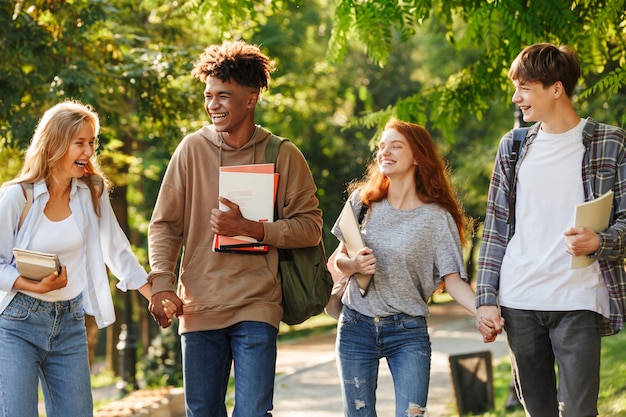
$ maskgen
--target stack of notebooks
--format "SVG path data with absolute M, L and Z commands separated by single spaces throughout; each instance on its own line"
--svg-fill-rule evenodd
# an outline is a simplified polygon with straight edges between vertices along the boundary
M 60 273 L 61 267 L 58 257 L 56 254 L 45 253 L 17 248 L 13 248 L 13 253 L 16 260 L 16 265 L 21 276 L 33 280 L 39 281 L 56 271 Z
M 243 216 L 247 219 L 260 222 L 273 222 L 275 200 L 278 181 L 278 173 L 275 173 L 274 164 L 257 164 L 220 167 L 219 182 L 219 196 L 227 199 L 238 205 Z M 239 236 L 229 237 L 215 234 L 213 245 L 213 251 L 251 254 L 266 254 L 269 250 L 269 246 L 262 244 L 255 239 L 247 236 Z M 220 203 L 218 208 L 225 211 L 229 208 Z

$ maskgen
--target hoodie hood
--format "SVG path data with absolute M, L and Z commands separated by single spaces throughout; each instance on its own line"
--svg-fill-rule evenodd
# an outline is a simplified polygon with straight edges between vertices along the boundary
M 240 148 L 233 147 L 224 141 L 220 133 L 215 131 L 214 125 L 207 125 L 200 129 L 197 133 L 212 145 L 216 147 L 219 157 L 219 166 L 232 165 L 232 160 L 239 164 L 251 164 L 262 163 L 266 160 L 259 161 L 256 145 L 264 142 L 273 134 L 259 125 L 255 125 L 255 129 L 250 139 Z M 265 147 L 263 145 L 263 153 Z

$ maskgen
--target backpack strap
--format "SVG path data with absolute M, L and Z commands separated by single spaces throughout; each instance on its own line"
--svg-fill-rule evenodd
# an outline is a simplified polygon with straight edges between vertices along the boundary
M 509 163 L 510 167 L 509 172 L 509 192 L 508 196 L 509 216 L 506 224 L 513 224 L 515 220 L 516 184 L 516 167 L 522 143 L 525 139 L 528 128 L 524 127 L 525 128 L 518 128 L 513 130 L 513 139 L 512 148 L 509 157 Z
M 279 148 L 282 143 L 287 139 L 279 137 L 275 135 L 272 135 L 269 140 L 266 146 L 265 150 L 266 162 L 269 163 L 275 163 L 279 152 Z
M 269 140 L 267 144 L 265 149 L 266 163 L 275 163 L 277 159 L 279 151 L 280 146 L 284 141 L 289 139 L 279 137 L 275 135 L 272 135 Z M 275 201 L 274 206 L 274 220 L 277 220 L 279 218 L 277 201 Z M 275 170 L 276 172 L 276 165 Z
M 26 199 L 26 203 L 20 216 L 18 224 L 18 230 L 20 229 L 33 203 L 34 198 L 33 193 L 33 188 L 34 188 L 32 183 L 21 182 L 20 185 L 22 187 L 23 193 Z M 104 189 L 104 184 L 103 180 L 100 176 L 96 175 L 91 175 L 90 179 L 96 190 L 99 197 L 103 195 Z
M 18 224 L 18 230 L 20 229 L 24 221 L 26 216 L 32 205 L 34 197 L 33 196 L 33 183 L 27 183 L 21 182 L 20 185 L 22 188 L 24 195 L 26 199 L 26 203 L 21 214 Z
M 368 206 L 364 204 L 362 204 L 361 209 L 360 209 L 357 221 L 358 224 L 361 228 L 363 225 L 363 221 L 368 210 Z
M 87 174 L 88 178 L 88 180 L 93 186 L 96 191 L 98 198 L 101 197 L 104 191 L 104 181 L 102 177 L 96 174 Z

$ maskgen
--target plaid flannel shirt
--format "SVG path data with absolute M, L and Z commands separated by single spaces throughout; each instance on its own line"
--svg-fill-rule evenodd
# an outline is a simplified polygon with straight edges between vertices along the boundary
M 585 201 L 593 200 L 611 189 L 615 193 L 609 228 L 600 234 L 600 246 L 596 252 L 588 256 L 599 261 L 600 270 L 607 286 L 610 302 L 610 317 L 603 322 L 602 331 L 603 336 L 615 334 L 623 328 L 626 310 L 626 274 L 624 266 L 626 227 L 626 133 L 620 128 L 595 122 L 588 118 L 583 133 L 583 142 L 585 149 L 582 165 L 582 179 L 584 190 Z M 507 224 L 509 209 L 508 205 L 510 161 L 509 156 L 512 145 L 512 130 L 501 139 L 490 183 L 484 228 L 479 258 L 476 294 L 476 306 L 487 305 L 497 305 L 501 263 L 508 243 L 514 232 L 514 223 Z M 529 128 L 526 138 L 519 152 L 519 161 L 516 167 L 516 174 L 540 127 L 539 122 Z

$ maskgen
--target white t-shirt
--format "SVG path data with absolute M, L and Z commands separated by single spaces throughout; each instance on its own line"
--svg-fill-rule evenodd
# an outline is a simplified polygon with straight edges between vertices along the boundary
M 57 254 L 62 265 L 66 266 L 68 281 L 66 287 L 43 294 L 19 290 L 22 292 L 38 299 L 52 302 L 70 300 L 76 297 L 82 292 L 84 285 L 84 280 L 81 275 L 86 269 L 84 255 L 84 245 L 82 237 L 75 220 L 75 216 L 71 215 L 60 221 L 55 222 L 50 220 L 44 215 L 41 222 L 32 239 L 29 249 L 37 251 Z
M 547 311 L 591 310 L 608 317 L 609 309 L 608 293 L 597 262 L 585 268 L 571 269 L 571 256 L 566 250 L 563 233 L 573 225 L 575 206 L 585 201 L 582 183 L 582 161 L 585 149 L 582 140 L 582 132 L 586 121 L 582 120 L 575 128 L 560 134 L 551 134 L 539 131 L 520 165 L 517 187 L 515 233 L 508 245 L 502 262 L 499 295 L 500 304 L 510 308 Z

